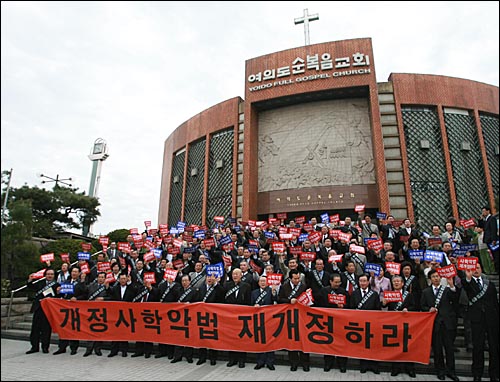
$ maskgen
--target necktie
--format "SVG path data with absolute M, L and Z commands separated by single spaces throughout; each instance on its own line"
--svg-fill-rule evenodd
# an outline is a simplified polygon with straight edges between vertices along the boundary
M 439 289 L 440 288 L 436 287 L 435 286 L 434 291 L 435 296 L 439 295 L 438 294 Z
M 364 298 L 366 293 L 364 289 L 362 292 L 362 298 Z
M 482 279 L 478 278 L 477 277 L 476 282 L 478 285 L 480 289 L 482 289 L 482 285 L 481 280 Z
M 349 288 L 348 286 L 348 291 L 349 295 L 352 295 L 353 289 L 352 283 L 349 281 L 348 280 Z

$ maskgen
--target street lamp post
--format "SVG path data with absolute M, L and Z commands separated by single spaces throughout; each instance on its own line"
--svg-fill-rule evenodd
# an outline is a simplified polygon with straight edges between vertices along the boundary
M 1 216 L 1 227 L 3 227 L 5 213 L 6 211 L 8 199 L 8 195 L 10 190 L 10 186 L 11 182 L 13 169 L 11 168 L 9 173 L 8 171 L 9 177 L 9 178 L 5 196 L 4 203 L 2 207 Z
M 98 190 L 100 182 L 101 176 L 101 171 L 103 162 L 109 157 L 107 145 L 106 141 L 101 138 L 95 139 L 95 141 L 90 153 L 89 158 L 93 163 L 92 168 L 91 178 L 89 188 L 89 196 L 97 198 Z M 83 226 L 82 235 L 87 236 L 91 235 L 91 224 L 85 223 Z
M 57 187 L 59 183 L 72 187 L 72 184 L 65 182 L 66 180 L 72 181 L 72 178 L 68 178 L 62 179 L 59 178 L 59 174 L 57 174 L 56 178 L 54 178 L 47 176 L 43 174 L 38 175 L 42 178 L 46 178 L 50 180 L 42 180 L 41 183 L 43 184 L 48 183 L 55 182 L 55 186 L 53 187 Z

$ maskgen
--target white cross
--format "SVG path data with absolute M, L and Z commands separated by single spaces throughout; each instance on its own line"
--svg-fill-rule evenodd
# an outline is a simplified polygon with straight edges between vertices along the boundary
M 304 9 L 304 16 L 299 18 L 295 18 L 294 21 L 296 25 L 299 24 L 304 23 L 305 43 L 305 45 L 310 45 L 309 32 L 309 21 L 312 21 L 319 20 L 319 15 L 317 14 L 309 15 L 308 13 L 308 9 Z

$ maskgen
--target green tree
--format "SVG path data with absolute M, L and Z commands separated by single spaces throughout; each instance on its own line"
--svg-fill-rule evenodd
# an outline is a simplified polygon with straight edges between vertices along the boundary
M 24 200 L 12 201 L 9 206 L 9 216 L 6 224 L 2 226 L 1 243 L 1 259 L 2 277 L 5 277 L 12 281 L 12 287 L 16 288 L 19 281 L 24 280 L 26 275 L 41 268 L 39 262 L 37 246 L 30 241 L 32 230 L 32 213 L 30 201 Z M 37 262 L 39 268 L 35 269 Z
M 107 237 L 109 237 L 109 242 L 125 242 L 127 237 L 130 233 L 131 232 L 127 229 L 118 229 L 108 233 Z
M 32 242 L 32 237 L 52 238 L 54 234 L 65 230 L 81 228 L 85 222 L 94 223 L 100 215 L 98 208 L 99 204 L 98 199 L 87 196 L 83 193 L 78 193 L 76 189 L 56 186 L 52 191 L 26 185 L 20 188 L 11 188 L 8 197 L 5 217 L 2 223 L 1 246 L 1 275 L 12 281 L 12 287 L 15 288 L 25 282 L 28 274 L 39 270 L 46 265 L 40 263 L 40 254 L 54 252 L 57 259 L 52 266 L 54 267 L 60 266 L 60 253 L 69 252 L 72 256 L 72 261 L 76 260 L 76 253 L 81 250 L 81 241 L 64 239 L 49 244 L 40 248 Z M 5 197 L 8 172 L 3 171 L 2 176 L 2 202 Z
M 93 224 L 100 215 L 98 208 L 100 204 L 97 198 L 86 196 L 84 192 L 78 193 L 76 188 L 70 188 L 57 185 L 51 190 L 40 189 L 36 186 L 32 187 L 25 185 L 20 188 L 13 188 L 9 196 L 9 203 L 22 200 L 31 201 L 33 220 L 32 235 L 39 237 L 52 237 L 55 233 L 73 229 L 81 229 L 84 223 Z

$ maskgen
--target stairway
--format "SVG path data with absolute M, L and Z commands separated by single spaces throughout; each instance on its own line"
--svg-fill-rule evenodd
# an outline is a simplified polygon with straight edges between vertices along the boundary
M 2 322 L 1 338 L 29 341 L 32 315 L 29 311 L 32 304 L 25 298 L 14 298 L 12 313 L 10 321 L 9 329 L 5 329 L 6 319 L 9 299 L 2 298 L 1 302 Z M 455 352 L 456 372 L 458 376 L 471 377 L 472 353 L 466 351 L 465 345 L 463 319 L 459 317 L 455 345 L 459 351 Z M 416 374 L 434 374 L 433 359 L 432 356 L 430 365 L 415 364 Z M 323 368 L 323 356 L 318 354 L 311 354 L 310 358 L 312 367 Z M 289 364 L 287 351 L 276 351 L 276 364 Z M 352 370 L 359 370 L 359 361 L 354 359 L 349 359 L 347 367 Z M 391 363 L 385 362 L 379 362 L 380 371 L 391 372 Z M 498 291 L 499 283 L 499 279 L 498 275 L 489 275 L 488 277 L 496 286 Z M 489 357 L 488 352 L 485 352 L 485 373 L 484 377 L 487 378 L 488 361 Z M 51 337 L 51 345 L 57 345 L 58 341 L 58 335 L 53 333 Z M 248 353 L 248 362 L 255 362 L 255 354 Z M 86 345 L 86 341 L 80 341 L 80 351 L 83 355 L 83 350 Z M 129 345 L 129 351 L 133 353 L 135 343 L 131 342 Z M 220 352 L 219 359 L 224 360 L 224 352 Z M 109 344 L 103 348 L 109 350 Z

